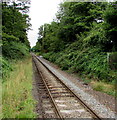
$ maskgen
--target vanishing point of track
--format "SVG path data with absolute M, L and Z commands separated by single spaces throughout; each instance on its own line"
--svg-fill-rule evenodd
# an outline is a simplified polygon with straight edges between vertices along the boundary
M 33 62 L 37 71 L 40 76 L 41 80 L 38 85 L 40 88 L 40 90 L 44 90 L 46 93 L 45 98 L 50 100 L 51 108 L 52 108 L 54 113 L 54 117 L 52 118 L 58 118 L 62 119 L 67 118 L 89 118 L 99 120 L 101 120 L 101 118 L 88 106 L 83 102 L 79 96 L 75 93 L 65 84 L 51 71 L 49 69 L 40 59 L 40 58 L 33 54 L 32 53 L 33 61 Z M 48 73 L 51 74 L 52 78 L 55 78 L 53 79 L 47 79 L 44 74 Z M 39 66 L 39 64 L 45 69 L 46 69 L 47 72 L 42 72 Z M 43 116 L 42 114 L 43 118 L 44 118 L 44 113 Z M 42 100 L 43 102 L 43 97 Z

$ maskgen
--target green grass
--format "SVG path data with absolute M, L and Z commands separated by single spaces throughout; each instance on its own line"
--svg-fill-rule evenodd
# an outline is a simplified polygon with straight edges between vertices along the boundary
M 10 77 L 6 78 L 5 82 L 3 83 L 2 102 L 3 106 L 2 110 L 3 114 L 3 118 L 34 118 L 36 117 L 36 113 L 34 112 L 34 108 L 36 103 L 32 96 L 32 65 L 31 58 L 27 58 L 27 59 L 18 62 L 14 64 L 14 69 L 11 73 L 10 71 Z
M 103 92 L 113 96 L 116 97 L 115 94 L 115 85 L 113 84 L 103 82 L 99 81 L 93 81 L 89 84 L 91 84 L 94 90 Z

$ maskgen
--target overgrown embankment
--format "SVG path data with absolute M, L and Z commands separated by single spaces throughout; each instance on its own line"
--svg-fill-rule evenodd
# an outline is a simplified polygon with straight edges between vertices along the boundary
M 84 49 L 81 51 L 73 49 L 70 47 L 69 47 L 64 50 L 64 51 L 57 53 L 50 52 L 50 53 L 43 54 L 43 57 L 56 64 L 63 70 L 66 70 L 67 72 L 74 73 L 81 77 L 82 80 L 87 83 L 90 83 L 94 89 L 94 90 L 101 91 L 102 91 L 108 94 L 115 96 L 115 87 L 117 75 L 117 73 L 115 70 L 111 70 L 108 64 L 107 59 L 107 54 L 104 52 L 100 52 L 100 50 L 98 49 L 90 48 Z M 76 42 L 74 45 L 76 46 Z M 72 45 L 71 45 L 72 47 L 74 46 Z
M 0 61 L 2 64 L 2 71 L 0 71 L 3 77 L 2 81 L 1 82 L 3 85 L 2 94 L 3 108 L 2 110 L 3 114 L 3 118 L 32 118 L 36 117 L 35 113 L 34 112 L 33 113 L 35 105 L 34 107 L 35 102 L 32 97 L 32 65 L 31 58 L 29 58 L 30 54 L 29 52 L 30 48 L 30 44 L 27 37 L 27 33 L 31 26 L 30 21 L 29 15 L 27 13 L 29 10 L 29 5 L 30 1 L 17 1 L 13 2 L 15 1 L 4 2 L 4 1 L 0 4 L 2 4 L 2 43 L 0 40 L 0 47 L 2 47 L 2 56 L 0 56 Z
M 117 63 L 116 59 L 117 55 L 117 40 L 116 42 L 117 34 L 117 20 L 116 22 L 117 16 L 117 11 L 116 6 L 117 2 L 110 3 L 102 2 L 65 2 L 61 4 L 59 10 L 56 15 L 56 21 L 54 21 L 50 24 L 45 24 L 39 27 L 39 33 L 38 42 L 37 40 L 36 46 L 34 46 L 32 50 L 39 52 L 40 53 L 37 53 L 42 55 L 47 59 L 57 64 L 64 70 L 70 71 L 80 75 L 84 80 L 85 77 L 85 81 L 96 81 L 91 83 L 93 84 L 99 82 L 101 82 L 100 83 L 97 88 L 96 88 L 94 84 L 94 89 L 101 90 L 108 93 L 114 95 L 115 93 L 114 87 L 113 87 L 116 81 L 117 75 Z M 103 83 L 112 85 L 112 89 L 111 89 L 110 93 L 102 89 L 105 87 Z M 113 54 L 111 58 L 108 55 L 112 53 Z
M 2 7 L 2 43 L 0 40 L 0 47 L 2 47 L 2 56 L 0 56 L 0 60 L 2 63 L 2 71 L 3 77 L 4 77 L 8 76 L 9 71 L 13 70 L 12 69 L 12 66 L 9 64 L 20 59 L 22 59 L 28 56 L 29 56 L 30 43 L 29 42 L 27 36 L 27 31 L 29 30 L 30 26 L 29 20 L 30 20 L 29 16 L 26 14 L 29 8 L 29 4 L 28 6 L 27 2 L 3 2 L 1 3 Z
M 33 98 L 32 97 L 32 64 L 31 58 L 26 58 L 28 59 L 21 60 L 12 65 L 13 66 L 13 70 L 14 71 L 10 72 L 9 76 L 3 79 L 4 81 L 3 86 L 2 101 L 3 107 L 2 111 L 3 115 L 3 118 L 35 118 L 36 116 L 36 114 L 34 112 L 35 102 Z

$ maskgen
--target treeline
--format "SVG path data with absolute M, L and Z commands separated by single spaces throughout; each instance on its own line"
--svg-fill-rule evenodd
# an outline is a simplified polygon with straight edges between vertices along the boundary
M 36 44 L 33 48 L 41 54 L 46 58 L 53 62 L 54 62 L 59 65 L 62 69 L 71 71 L 72 72 L 76 72 L 82 75 L 87 76 L 90 78 L 93 78 L 98 80 L 111 81 L 115 80 L 117 76 L 115 71 L 110 69 L 107 59 L 107 53 L 114 52 L 116 55 L 117 47 L 117 40 L 116 42 L 117 34 L 117 2 L 110 3 L 102 2 L 65 2 L 61 4 L 59 10 L 56 15 L 56 20 L 55 20 L 50 24 L 46 24 L 42 25 L 39 29 L 39 35 L 38 40 Z M 114 69 L 117 68 L 117 64 L 114 63 Z M 113 57 L 113 58 L 115 62 L 115 57 Z
M 27 32 L 30 28 L 30 19 L 27 13 L 29 9 L 30 0 L 23 2 L 22 2 L 18 0 L 15 2 L 2 2 L 2 46 L 2 54 L 3 58 L 1 58 L 2 62 L 2 68 L 3 76 L 5 76 L 11 68 L 9 64 L 9 60 L 11 63 L 11 61 L 21 59 L 29 55 L 30 44 L 27 37 Z

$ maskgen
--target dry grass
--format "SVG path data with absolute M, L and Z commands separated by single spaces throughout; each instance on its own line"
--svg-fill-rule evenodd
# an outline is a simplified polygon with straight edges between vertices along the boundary
M 11 72 L 9 78 L 6 78 L 6 80 L 3 84 L 3 93 L 2 91 L 3 97 L 2 99 L 3 103 L 3 118 L 35 118 L 36 116 L 36 114 L 34 112 L 34 108 L 35 102 L 32 97 L 32 65 L 31 58 L 29 59 L 28 57 L 28 59 L 21 61 L 18 62 L 14 67 L 14 71 Z
M 104 82 L 92 81 L 90 84 L 92 85 L 93 89 L 97 91 L 101 91 L 107 93 L 107 94 L 115 96 L 115 86 L 112 84 L 108 84 Z

